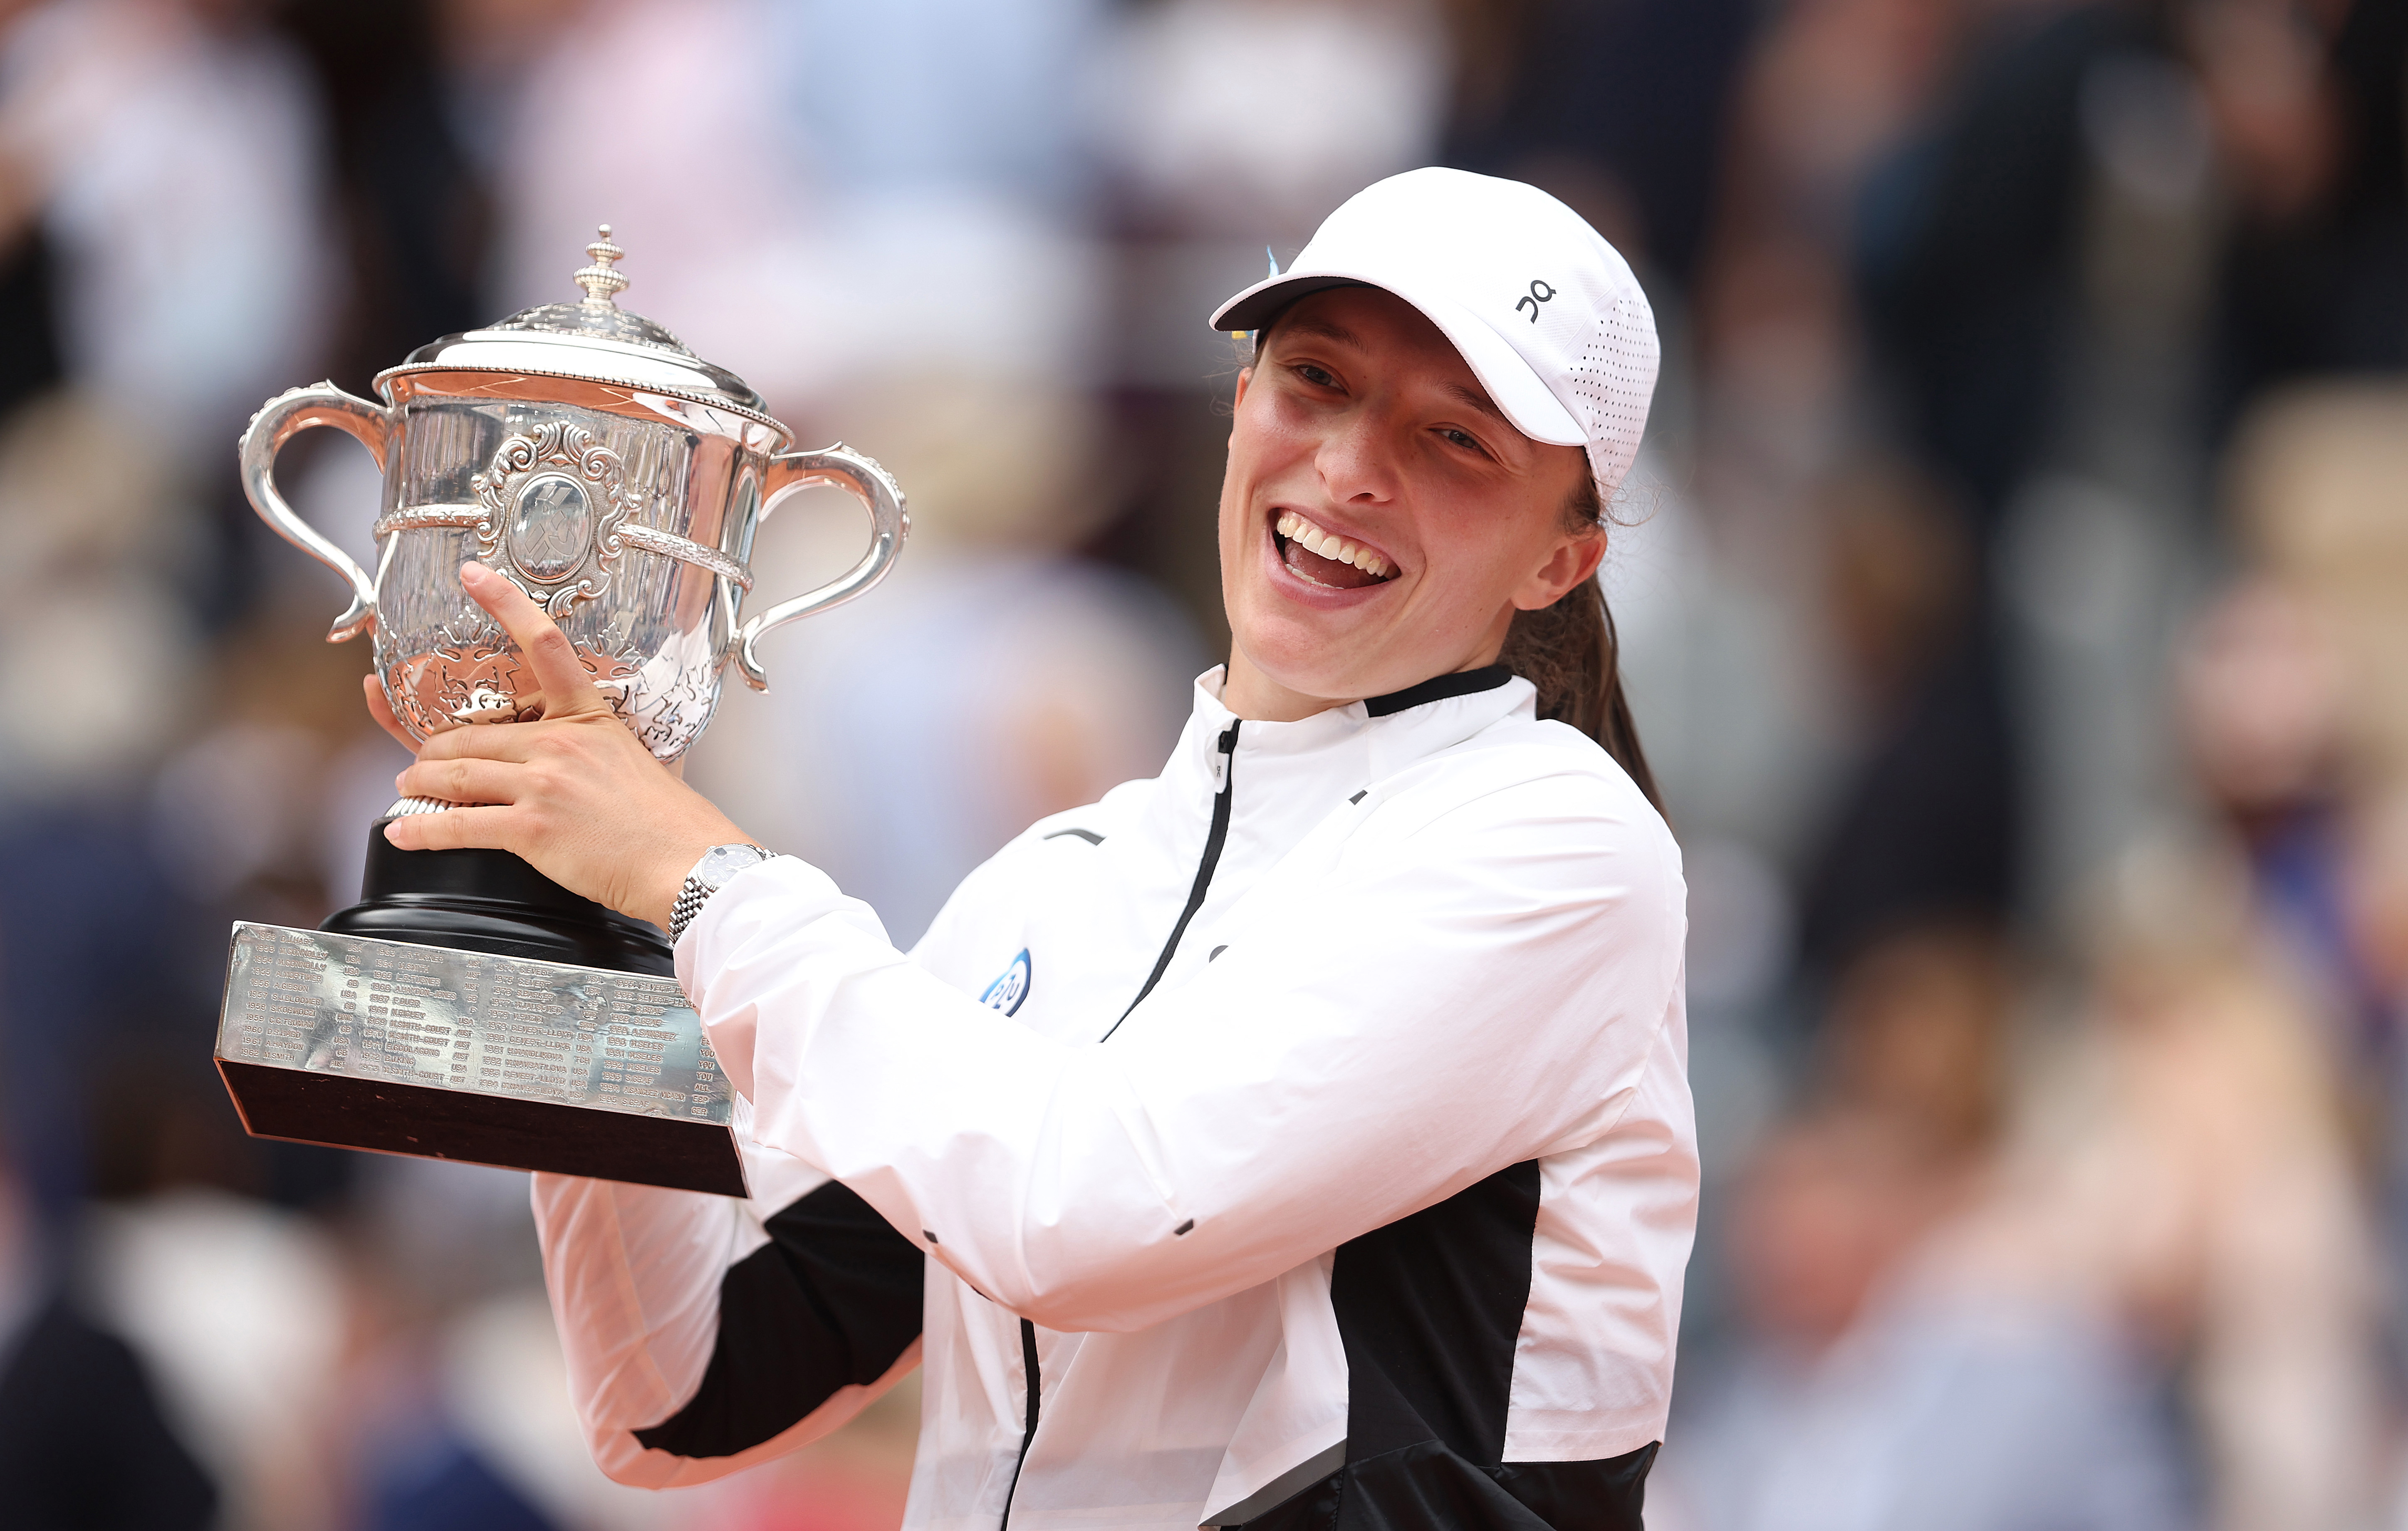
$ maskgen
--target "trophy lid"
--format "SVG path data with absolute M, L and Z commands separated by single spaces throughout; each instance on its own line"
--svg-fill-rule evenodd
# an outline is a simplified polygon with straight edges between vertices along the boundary
M 702 360 L 661 324 L 617 307 L 616 294 L 629 286 L 629 279 L 614 267 L 626 252 L 610 240 L 610 225 L 601 224 L 597 240 L 585 247 L 591 263 L 572 275 L 585 295 L 580 300 L 532 307 L 485 327 L 442 337 L 412 351 L 402 365 L 379 375 L 379 384 L 399 373 L 435 370 L 485 370 L 617 383 L 671 393 L 698 402 L 727 407 L 767 422 L 762 397 L 737 375 Z

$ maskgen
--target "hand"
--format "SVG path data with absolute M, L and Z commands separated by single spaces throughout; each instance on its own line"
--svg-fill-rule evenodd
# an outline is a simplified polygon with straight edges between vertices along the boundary
M 401 818 L 386 827 L 388 841 L 404 850 L 489 848 L 512 851 L 569 890 L 628 916 L 666 927 L 686 874 L 710 847 L 750 838 L 714 807 L 658 762 L 610 709 L 566 638 L 543 610 L 505 577 L 471 562 L 460 571 L 464 588 L 517 643 L 541 689 L 543 717 L 536 722 L 461 725 L 435 735 L 417 750 L 419 760 L 395 779 L 405 794 L 477 805 Z M 369 710 L 406 747 L 413 743 L 394 715 L 378 676 L 369 675 L 364 684 Z

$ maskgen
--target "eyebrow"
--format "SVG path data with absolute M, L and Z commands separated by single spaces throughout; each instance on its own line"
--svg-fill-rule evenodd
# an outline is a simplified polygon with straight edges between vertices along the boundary
M 1483 392 L 1459 383 L 1451 382 L 1444 385 L 1444 390 L 1459 401 L 1503 423 L 1512 424 L 1498 408 Z
M 1308 316 L 1288 321 L 1280 327 L 1283 333 L 1313 335 L 1359 350 L 1369 349 L 1354 333 L 1333 322 Z

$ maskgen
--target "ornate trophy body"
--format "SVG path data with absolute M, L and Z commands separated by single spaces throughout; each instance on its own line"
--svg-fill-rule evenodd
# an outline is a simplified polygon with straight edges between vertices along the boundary
M 880 465 L 840 446 L 801 453 L 750 387 L 613 301 L 626 284 L 606 225 L 576 279 L 586 295 L 430 343 L 376 379 L 380 406 L 322 383 L 274 398 L 251 421 L 239 448 L 250 503 L 280 534 L 345 578 L 352 593 L 328 640 L 373 634 L 376 666 L 396 715 L 420 740 L 446 728 L 539 716 L 542 700 L 513 643 L 460 586 L 458 566 L 473 557 L 503 572 L 553 616 L 620 717 L 662 762 L 676 762 L 709 723 L 727 661 L 762 689 L 757 640 L 771 629 L 853 598 L 884 577 L 909 528 L 902 494 Z M 744 1195 L 730 1092 L 676 982 L 666 936 L 573 894 L 507 851 L 398 851 L 381 834 L 392 816 L 452 806 L 406 798 L 371 830 L 362 899 L 312 932 L 237 923 L 216 1050 L 220 1070 L 253 1135 Z M 745 615 L 756 523 L 788 492 L 818 484 L 849 489 L 870 513 L 871 544 L 854 566 L 828 585 Z M 342 428 L 368 449 L 385 474 L 374 576 L 290 510 L 272 481 L 277 450 L 301 429 Z

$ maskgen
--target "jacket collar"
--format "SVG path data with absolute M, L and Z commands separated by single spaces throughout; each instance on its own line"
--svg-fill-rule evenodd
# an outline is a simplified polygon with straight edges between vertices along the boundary
M 1361 704 L 1369 717 L 1379 719 L 1440 701 L 1502 688 L 1514 679 L 1511 671 L 1500 664 L 1475 670 L 1443 674 L 1392 694 L 1367 699 Z
M 1348 792 L 1465 739 L 1518 710 L 1535 714 L 1536 689 L 1501 666 L 1442 675 L 1384 696 L 1349 703 L 1295 722 L 1243 721 L 1235 749 L 1240 773 L 1261 782 L 1267 766 L 1282 778 L 1299 768 L 1304 775 L 1354 776 Z M 1218 665 L 1196 679 L 1194 711 L 1173 761 L 1199 772 L 1217 785 L 1221 737 L 1238 719 L 1220 701 L 1226 669 Z

